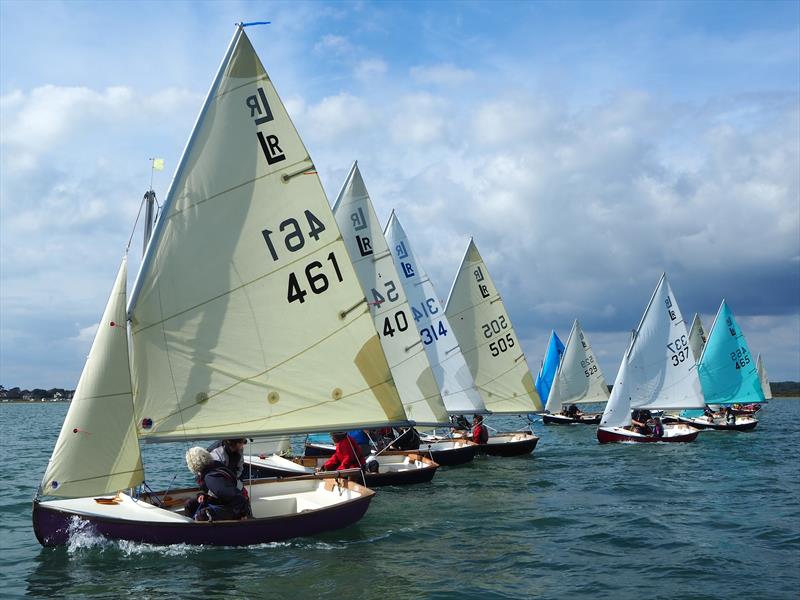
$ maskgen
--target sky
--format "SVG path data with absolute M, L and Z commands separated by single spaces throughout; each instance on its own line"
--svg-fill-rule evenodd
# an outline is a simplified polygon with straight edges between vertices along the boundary
M 723 297 L 735 313 L 753 353 L 762 353 L 772 381 L 800 380 L 800 2 L 290 2 L 24 2 L 0 0 L 0 383 L 6 387 L 75 387 L 150 179 L 150 157 L 164 157 L 166 169 L 155 174 L 154 189 L 161 200 L 237 21 L 270 21 L 247 32 L 313 158 L 331 203 L 356 159 L 382 223 L 395 208 L 423 264 L 444 300 L 471 235 L 487 263 L 535 373 L 538 369 L 552 328 L 566 341 L 573 319 L 579 318 L 609 383 L 662 271 L 666 271 L 687 323 L 697 311 L 708 329 Z M 141 231 L 135 231 L 131 248 L 131 281 L 141 252 Z

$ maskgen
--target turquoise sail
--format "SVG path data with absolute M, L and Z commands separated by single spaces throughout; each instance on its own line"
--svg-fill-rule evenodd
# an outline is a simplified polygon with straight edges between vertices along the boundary
M 543 404 L 546 404 L 555 376 L 558 366 L 565 350 L 565 347 L 553 329 L 550 337 L 542 366 L 536 378 L 535 385 Z
M 698 372 L 707 404 L 759 403 L 765 400 L 756 366 L 756 359 L 751 355 L 744 336 L 725 300 L 723 300 L 715 319 L 705 347 L 698 363 Z

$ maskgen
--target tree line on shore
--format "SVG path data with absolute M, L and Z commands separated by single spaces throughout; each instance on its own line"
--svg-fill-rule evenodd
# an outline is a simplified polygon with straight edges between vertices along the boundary
M 60 388 L 53 388 L 49 389 L 35 388 L 30 390 L 17 387 L 9 388 L 0 385 L 0 401 L 39 401 L 43 400 L 66 401 L 71 400 L 75 390 Z M 785 381 L 781 382 L 771 382 L 770 385 L 774 397 L 800 397 L 800 382 L 790 381 Z M 609 391 L 612 389 L 613 385 L 608 385 Z
M 64 401 L 72 399 L 75 390 L 60 388 L 43 389 L 41 388 L 35 388 L 30 390 L 17 387 L 6 388 L 0 384 L 0 401 L 14 401 L 31 400 L 36 401 L 47 400 Z

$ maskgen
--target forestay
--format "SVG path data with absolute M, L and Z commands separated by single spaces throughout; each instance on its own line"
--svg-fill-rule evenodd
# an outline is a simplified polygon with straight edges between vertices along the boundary
M 418 331 L 412 322 L 412 312 L 371 201 L 356 162 L 354 163 L 334 205 L 333 212 L 363 291 L 367 297 L 378 334 L 408 418 L 418 425 L 433 426 L 449 424 L 449 418 Z
M 153 441 L 187 438 L 220 438 L 367 427 L 407 421 L 367 305 L 314 166 L 281 101 L 244 31 L 239 28 L 206 100 L 166 198 L 162 214 L 148 247 L 129 309 L 132 330 L 135 413 L 139 437 Z
M 699 361 L 701 355 L 707 339 L 706 333 L 698 313 L 695 313 L 691 326 L 689 334 L 689 342 L 695 362 Z
M 145 478 L 133 418 L 133 408 L 126 323 L 126 296 L 127 260 L 123 259 L 81 376 L 44 476 L 40 491 L 44 494 L 71 498 L 103 494 L 139 485 Z
M 385 229 L 385 235 L 417 328 L 447 410 L 450 414 L 485 413 L 487 409 L 466 363 L 457 339 L 445 314 L 432 283 L 414 254 L 410 243 L 396 215 L 393 211 Z
M 549 397 L 550 392 L 565 349 L 564 345 L 554 330 L 552 330 L 541 367 L 535 381 L 535 387 L 541 399 L 546 402 Z
M 558 413 L 564 405 L 583 403 L 606 402 L 609 397 L 608 386 L 586 335 L 583 331 L 577 318 L 573 324 L 547 400 L 545 410 L 553 414 Z
M 723 300 L 711 328 L 707 342 L 698 364 L 699 375 L 706 401 L 711 404 L 750 403 L 761 402 L 765 399 L 756 363 L 752 358 L 745 338 L 725 300 Z
M 761 355 L 759 354 L 757 357 L 757 368 L 765 400 L 768 400 L 773 398 L 771 390 L 771 386 L 769 380 L 765 366 Z
M 487 268 L 474 242 L 471 238 L 447 300 L 445 312 L 461 345 L 465 360 L 488 409 L 493 413 L 519 414 L 542 410 L 542 405 L 523 351 L 501 298 L 490 276 Z
M 622 361 L 615 383 L 601 421 L 601 426 L 624 426 L 630 423 L 630 408 L 664 409 L 703 408 L 704 399 L 688 340 L 688 332 L 676 299 L 664 273 L 659 281 Z

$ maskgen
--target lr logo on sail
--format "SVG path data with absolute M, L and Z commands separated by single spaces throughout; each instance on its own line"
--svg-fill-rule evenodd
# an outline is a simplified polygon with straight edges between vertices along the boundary
M 256 125 L 260 125 L 274 120 L 273 114 L 269 105 L 263 88 L 259 87 L 257 90 L 258 94 L 247 97 L 245 101 L 246 107 L 250 109 L 250 117 L 253 118 Z M 279 145 L 279 141 L 278 137 L 272 134 L 265 135 L 260 131 L 256 131 L 261 148 L 269 165 L 285 160 L 286 157 Z

